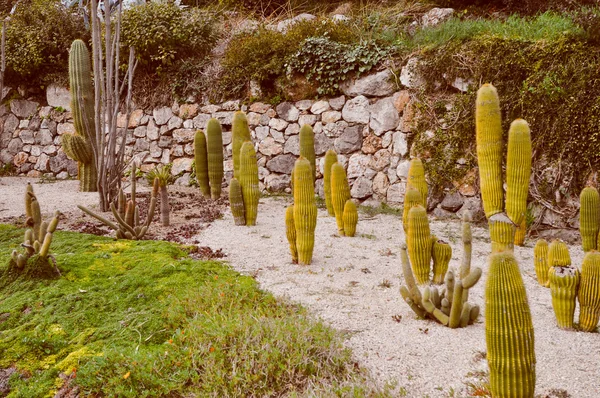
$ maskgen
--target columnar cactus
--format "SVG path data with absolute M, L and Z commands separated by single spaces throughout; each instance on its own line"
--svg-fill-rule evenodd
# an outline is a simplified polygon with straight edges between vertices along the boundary
M 305 158 L 301 156 L 295 163 L 294 182 L 294 197 L 293 216 L 296 232 L 296 246 L 298 254 L 298 263 L 304 265 L 311 265 L 314 246 L 314 235 L 317 219 L 317 210 L 312 177 L 312 170 L 310 162 Z
M 452 249 L 449 244 L 441 240 L 436 239 L 433 243 L 432 253 L 433 263 L 433 277 L 432 282 L 435 284 L 443 284 L 445 275 L 448 271 L 448 266 L 452 256 Z
M 525 289 L 516 259 L 510 250 L 492 254 L 490 258 L 490 264 L 485 293 L 486 301 L 485 324 L 487 351 L 487 356 L 490 372 L 490 389 L 493 397 L 534 397 L 535 381 L 535 367 L 536 361 L 534 347 L 534 331 Z
M 407 253 L 406 244 L 401 246 L 401 259 L 405 284 L 401 286 L 400 291 L 403 298 L 415 313 L 422 318 L 428 317 L 439 322 L 444 325 L 452 328 L 465 327 L 475 321 L 479 314 L 479 306 L 468 303 L 468 290 L 480 280 L 482 272 L 481 268 L 475 268 L 472 272 L 470 269 L 471 245 L 470 218 L 468 214 L 463 218 L 463 259 L 460 276 L 457 280 L 452 271 L 448 271 L 444 276 L 445 290 L 439 290 L 434 286 L 428 286 L 421 292 L 417 285 Z
M 424 167 L 422 161 L 418 158 L 413 158 L 410 163 L 408 172 L 407 181 L 407 190 L 411 187 L 415 188 L 419 191 L 421 199 L 421 205 L 427 210 L 427 205 L 428 189 L 427 184 L 425 178 L 425 174 Z
M 403 229 L 406 234 L 408 227 L 408 215 L 411 208 L 417 205 L 422 205 L 422 199 L 420 191 L 416 188 L 412 186 L 407 187 L 404 199 L 403 216 Z
M 292 256 L 292 260 L 294 264 L 298 263 L 297 237 L 296 228 L 294 220 L 294 205 L 287 207 L 285 216 L 286 228 L 286 235 L 290 248 L 290 252 Z
M 0 280 L 9 280 L 14 279 L 21 275 L 32 278 L 52 278 L 61 274 L 51 260 L 53 258 L 49 252 L 54 233 L 58 224 L 59 211 L 55 212 L 54 216 L 49 222 L 43 221 L 40 206 L 32 186 L 28 182 L 25 194 L 25 202 L 26 224 L 29 228 L 25 231 L 24 240 L 20 246 L 24 248 L 23 254 L 14 249 L 9 260 L 9 265 L 2 274 Z
M 356 205 L 351 199 L 346 201 L 343 212 L 343 216 L 344 232 L 345 236 L 352 237 L 355 235 L 357 222 L 358 222 L 358 213 Z
M 240 157 L 240 150 L 245 141 L 251 141 L 251 135 L 245 112 L 239 111 L 234 113 L 232 121 L 232 154 L 234 170 L 234 178 L 239 179 Z
M 304 124 L 301 128 L 299 132 L 299 151 L 301 156 L 305 157 L 309 162 L 311 166 L 313 173 L 313 184 L 316 178 L 316 159 L 314 141 L 314 133 L 312 128 L 309 124 Z
M 242 196 L 244 199 L 244 208 L 246 215 L 246 225 L 256 225 L 256 218 L 258 214 L 258 200 L 260 197 L 260 190 L 258 187 L 258 165 L 256 162 L 256 151 L 255 151 L 251 141 L 245 141 L 240 150 L 240 161 L 239 180 L 242 187 Z
M 324 192 L 326 205 L 329 216 L 334 216 L 335 218 L 335 213 L 332 202 L 331 187 L 331 168 L 333 164 L 337 162 L 337 156 L 336 152 L 330 149 L 326 152 L 324 160 L 324 169 L 323 174 Z
M 210 189 L 210 195 L 212 199 L 219 199 L 221 195 L 223 175 L 224 175 L 223 158 L 223 148 L 222 131 L 221 126 L 217 119 L 213 118 L 208 121 L 206 129 L 207 164 Z
M 116 239 L 123 239 L 138 240 L 143 238 L 146 233 L 153 218 L 159 190 L 159 178 L 154 179 L 148 212 L 146 220 L 140 221 L 139 208 L 136 202 L 136 166 L 134 162 L 131 171 L 131 182 L 130 186 L 131 192 L 129 201 L 125 201 L 125 195 L 122 189 L 119 190 L 117 203 L 119 207 L 113 202 L 110 206 L 111 211 L 117 223 L 116 224 L 83 206 L 78 205 L 78 208 L 106 225 L 116 231 Z
M 549 246 L 548 261 L 550 267 L 548 273 L 549 285 L 552 297 L 552 304 L 555 314 L 557 320 L 557 324 L 560 328 L 569 329 L 573 328 L 573 319 L 576 306 L 576 300 L 580 278 L 579 270 L 575 267 L 571 266 L 571 261 L 566 244 L 555 239 Z
M 194 152 L 195 168 L 196 178 L 201 192 L 204 197 L 210 197 L 210 186 L 208 172 L 208 167 L 207 148 L 206 137 L 203 131 L 199 130 L 195 132 L 194 143 Z
M 582 330 L 588 332 L 593 332 L 597 327 L 600 317 L 600 253 L 594 250 L 586 254 L 583 261 L 581 272 L 580 287 L 579 286 L 578 298 L 580 305 L 580 310 L 579 323 Z
M 528 187 L 531 170 L 531 141 L 529 127 L 526 121 L 519 119 L 512 122 L 509 132 L 506 172 L 507 191 L 506 196 L 506 210 L 503 192 L 502 163 L 502 152 L 503 148 L 499 99 L 496 89 L 490 84 L 484 84 L 478 91 L 476 106 L 476 120 L 477 152 L 479 168 L 481 192 L 485 214 L 488 219 L 493 252 L 499 252 L 507 249 L 512 250 L 514 245 L 516 226 L 521 224 L 526 212 Z
M 598 233 L 600 229 L 600 196 L 595 187 L 585 187 L 580 194 L 580 234 L 581 234 L 583 250 L 586 252 L 597 249 Z
M 245 211 L 241 186 L 239 182 L 236 178 L 232 178 L 230 182 L 229 189 L 229 198 L 231 211 L 233 216 L 235 225 L 246 225 L 245 215 Z
M 514 241 L 514 245 L 519 246 L 523 246 L 527 232 L 527 223 L 525 219 L 524 217 L 521 223 L 517 228 L 515 234 Z
M 424 284 L 429 282 L 431 257 L 432 253 L 429 224 L 426 210 L 423 206 L 418 205 L 409 210 L 408 221 L 408 227 L 407 238 L 408 252 L 412 265 L 412 269 L 418 284 Z
M 336 162 L 331 166 L 331 186 L 332 204 L 334 209 L 338 231 L 341 236 L 344 236 L 343 212 L 346 201 L 350 199 L 350 191 L 349 186 L 344 168 L 340 163 Z
M 89 52 L 83 40 L 75 40 L 72 44 L 69 56 L 69 80 L 71 95 L 71 108 L 76 135 L 65 134 L 60 138 L 65 154 L 78 162 L 78 176 L 80 183 L 80 190 L 84 192 L 97 192 L 97 178 L 96 157 L 97 147 L 95 126 L 94 91 L 91 80 L 91 67 Z
M 549 267 L 548 262 L 548 245 L 547 241 L 543 239 L 539 239 L 536 243 L 534 250 L 534 267 L 539 284 L 546 287 L 548 286 L 548 271 Z

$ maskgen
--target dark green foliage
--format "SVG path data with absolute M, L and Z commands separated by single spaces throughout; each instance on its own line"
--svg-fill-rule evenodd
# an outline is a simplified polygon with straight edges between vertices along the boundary
M 28 0 L 20 2 L 7 25 L 6 40 L 6 63 L 7 69 L 4 83 L 14 87 L 18 84 L 33 86 L 47 83 L 53 80 L 51 74 L 55 78 L 59 75 L 65 78 L 67 69 L 68 51 L 73 40 L 78 39 L 88 40 L 89 35 L 84 26 L 83 19 L 67 10 L 58 0 Z
M 483 9 L 502 9 L 508 12 L 519 12 L 529 14 L 533 14 L 537 12 L 541 12 L 553 9 L 558 10 L 572 9 L 584 5 L 590 5 L 594 3 L 594 0 L 438 0 L 437 4 L 444 7 L 451 7 L 459 9 L 472 6 L 479 7 Z
M 124 12 L 122 23 L 122 44 L 126 47 L 133 46 L 143 68 L 148 71 L 160 71 L 165 67 L 185 58 L 203 58 L 210 52 L 217 38 L 212 15 L 197 9 L 182 9 L 173 3 L 169 2 L 148 2 L 131 8 Z
M 338 92 L 339 84 L 351 76 L 358 76 L 362 73 L 370 71 L 377 64 L 390 54 L 391 49 L 380 46 L 373 42 L 346 44 L 336 42 L 325 37 L 311 37 L 306 39 L 299 50 L 290 60 L 289 64 L 292 71 L 304 74 L 309 81 L 313 81 L 318 84 L 317 93 L 324 95 L 329 94 L 333 95 Z

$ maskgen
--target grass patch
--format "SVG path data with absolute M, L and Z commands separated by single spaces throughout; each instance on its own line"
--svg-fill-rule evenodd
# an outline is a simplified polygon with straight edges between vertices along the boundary
M 396 208 L 392 207 L 387 204 L 382 202 L 379 206 L 369 206 L 359 205 L 358 210 L 363 214 L 369 217 L 373 217 L 379 214 L 385 214 L 402 216 L 402 208 Z
M 191 260 L 181 246 L 159 241 L 121 241 L 78 233 L 58 231 L 55 235 L 53 249 L 63 277 L 53 281 L 17 281 L 0 287 L 0 369 L 15 366 L 19 372 L 10 378 L 11 397 L 37 397 L 53 395 L 63 382 L 59 373 L 75 375 L 74 382 L 84 395 L 122 396 L 126 397 L 199 395 L 204 396 L 242 396 L 251 391 L 254 396 L 278 396 L 302 391 L 309 386 L 329 384 L 334 395 L 370 393 L 354 370 L 349 351 L 343 348 L 339 337 L 321 323 L 310 319 L 302 308 L 277 301 L 273 296 L 258 289 L 254 280 L 239 274 L 217 262 Z M 0 225 L 0 258 L 7 259 L 10 252 L 21 243 L 23 230 L 7 225 Z M 347 383 L 357 376 L 359 381 Z

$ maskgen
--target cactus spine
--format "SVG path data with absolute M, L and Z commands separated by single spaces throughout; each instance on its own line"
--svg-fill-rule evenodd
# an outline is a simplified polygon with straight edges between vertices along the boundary
M 63 151 L 71 158 L 78 161 L 78 176 L 80 183 L 80 190 L 84 192 L 97 192 L 96 145 L 95 117 L 94 102 L 94 92 L 91 80 L 91 68 L 89 52 L 84 42 L 76 39 L 72 44 L 69 56 L 69 79 L 71 94 L 71 107 L 76 135 L 63 135 L 61 139 L 63 146 Z
M 323 177 L 325 200 L 327 209 L 329 216 L 334 216 L 335 218 L 335 213 L 332 202 L 331 187 L 331 168 L 333 164 L 337 162 L 337 156 L 336 152 L 330 149 L 326 152 L 324 162 L 324 166 Z
M 338 231 L 341 236 L 344 236 L 343 212 L 346 201 L 350 199 L 350 191 L 344 168 L 340 163 L 336 162 L 331 166 L 331 186 L 332 204 L 334 209 Z
M 435 284 L 441 284 L 444 282 L 444 278 L 448 270 L 448 266 L 452 255 L 452 250 L 449 244 L 441 240 L 436 239 L 433 243 L 433 249 L 432 253 L 433 261 L 433 278 L 432 282 Z
M 484 206 L 485 215 L 488 219 L 494 214 L 502 212 L 504 208 L 502 180 L 502 138 L 501 115 L 498 93 L 494 86 L 490 84 L 485 84 L 478 90 L 476 102 L 476 129 L 477 155 L 479 167 L 481 194 Z
M 580 194 L 580 234 L 581 234 L 583 250 L 586 252 L 597 249 L 598 234 L 600 227 L 600 196 L 595 187 L 585 187 Z
M 300 155 L 306 158 L 309 162 L 311 166 L 313 178 L 313 184 L 316 178 L 316 159 L 314 143 L 314 133 L 312 128 L 309 124 L 304 124 L 301 128 L 299 132 L 299 143 Z
M 343 212 L 343 216 L 344 232 L 345 236 L 352 237 L 355 235 L 357 222 L 358 222 L 358 215 L 357 208 L 354 202 L 350 199 L 346 201 Z
M 582 264 L 580 284 L 578 295 L 578 299 L 580 304 L 580 312 L 579 321 L 581 329 L 587 332 L 593 332 L 597 327 L 600 317 L 600 253 L 594 250 L 586 254 Z
M 292 256 L 292 260 L 294 264 L 298 264 L 298 260 L 297 239 L 296 228 L 294 220 L 294 205 L 287 207 L 285 216 L 286 228 L 286 236 L 289 243 L 290 248 L 290 252 Z
M 543 286 L 548 286 L 548 245 L 547 241 L 543 239 L 539 239 L 536 243 L 534 250 L 534 267 L 539 284 Z
M 246 225 L 245 215 L 245 211 L 242 192 L 241 186 L 239 182 L 236 178 L 232 178 L 230 182 L 229 189 L 229 198 L 231 211 L 233 216 L 235 225 Z
M 431 247 L 430 230 L 426 211 L 423 206 L 418 205 L 409 210 L 408 221 L 408 227 L 407 238 L 408 252 L 412 265 L 412 269 L 418 284 L 424 284 L 429 282 L 430 267 L 431 259 Z
M 410 163 L 408 172 L 407 183 L 407 190 L 411 187 L 415 188 L 419 191 L 421 199 L 421 205 L 427 210 L 427 205 L 428 189 L 427 184 L 425 178 L 425 174 L 424 167 L 422 161 L 418 158 L 413 158 Z
M 403 216 L 403 228 L 406 234 L 408 227 L 408 214 L 411 208 L 422 203 L 421 195 L 418 189 L 412 186 L 408 186 L 405 195 L 404 199 Z
M 534 331 L 525 289 L 516 259 L 510 251 L 492 254 L 490 258 L 490 265 L 485 293 L 486 300 L 485 323 L 487 355 L 490 372 L 490 389 L 493 397 L 533 397 L 535 386 L 535 370 Z
M 200 188 L 201 192 L 204 197 L 210 197 L 210 186 L 208 172 L 208 161 L 207 156 L 206 135 L 200 130 L 198 130 L 195 135 L 194 140 L 194 154 L 196 178 Z
M 222 183 L 224 173 L 223 162 L 223 148 L 222 131 L 221 126 L 217 119 L 213 118 L 208 121 L 206 131 L 207 163 L 208 175 L 210 187 L 210 195 L 212 199 L 219 199 L 221 195 Z
M 317 210 L 314 192 L 314 186 L 312 178 L 312 170 L 310 161 L 301 156 L 295 163 L 294 182 L 294 218 L 293 216 L 296 232 L 296 246 L 298 254 L 298 262 L 303 265 L 311 265 L 314 246 L 314 232 L 316 227 L 317 217 Z
M 240 158 L 240 150 L 245 141 L 251 141 L 251 136 L 250 131 L 245 113 L 241 111 L 238 111 L 234 113 L 232 121 L 232 154 L 234 170 L 234 177 L 239 180 Z
M 258 169 L 255 149 L 254 148 L 252 142 L 246 141 L 242 146 L 240 150 L 240 159 L 239 180 L 242 190 L 243 201 L 245 210 L 246 225 L 251 226 L 257 225 L 256 224 L 257 213 L 260 194 L 259 186 Z
M 526 210 L 529 179 L 531 172 L 531 141 L 529 127 L 526 121 L 519 119 L 513 121 L 509 131 L 506 180 L 507 186 L 506 209 L 503 192 L 502 167 L 502 138 L 500 106 L 497 91 L 491 84 L 485 84 L 478 90 L 476 106 L 476 132 L 481 192 L 485 213 L 489 221 L 490 235 L 492 243 L 492 252 L 500 252 L 504 250 L 513 250 L 515 240 L 516 226 L 520 225 L 525 215 Z

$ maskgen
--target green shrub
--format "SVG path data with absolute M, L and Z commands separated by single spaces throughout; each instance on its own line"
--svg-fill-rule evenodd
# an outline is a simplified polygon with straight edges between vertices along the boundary
M 370 70 L 390 53 L 389 49 L 380 47 L 374 43 L 361 43 L 357 45 L 343 44 L 333 41 L 326 37 L 310 37 L 303 42 L 299 51 L 290 58 L 289 66 L 292 72 L 298 72 L 304 74 L 309 81 L 315 81 L 318 86 L 317 90 L 319 94 L 334 94 L 338 92 L 339 84 L 352 75 L 359 75 Z
M 46 83 L 50 74 L 57 73 L 67 74 L 68 50 L 73 40 L 80 38 L 87 41 L 89 35 L 84 26 L 83 20 L 78 16 L 69 12 L 58 0 L 29 0 L 20 2 L 8 24 L 6 38 L 6 54 L 7 74 L 5 80 L 13 85 L 24 83 L 31 85 Z
M 138 61 L 144 70 L 158 72 L 179 60 L 191 57 L 201 58 L 206 56 L 211 50 L 216 41 L 217 37 L 213 15 L 194 8 L 183 10 L 173 3 L 162 2 L 158 3 L 151 2 L 135 6 L 123 12 L 122 27 L 122 44 L 127 47 L 131 46 L 135 47 Z

